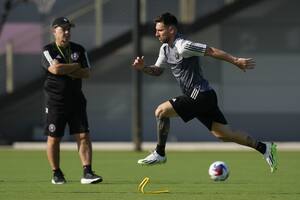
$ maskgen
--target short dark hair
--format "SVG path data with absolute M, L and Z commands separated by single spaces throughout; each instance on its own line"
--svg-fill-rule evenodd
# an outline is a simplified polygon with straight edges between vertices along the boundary
M 177 29 L 178 25 L 178 22 L 176 17 L 168 12 L 164 13 L 161 15 L 155 18 L 154 22 L 156 23 L 161 22 L 165 25 L 169 26 L 172 25 L 176 27 Z

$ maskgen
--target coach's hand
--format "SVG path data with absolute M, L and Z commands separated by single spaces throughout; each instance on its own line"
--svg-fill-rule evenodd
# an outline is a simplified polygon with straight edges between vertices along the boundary
M 59 64 L 59 61 L 57 59 L 53 59 L 51 63 L 53 65 Z

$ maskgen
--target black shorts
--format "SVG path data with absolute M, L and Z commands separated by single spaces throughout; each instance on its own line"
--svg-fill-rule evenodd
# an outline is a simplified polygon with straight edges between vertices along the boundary
M 217 98 L 216 94 L 214 90 L 210 90 L 210 91 L 203 92 L 199 92 L 196 98 L 194 100 L 192 97 L 185 95 L 179 96 L 168 101 L 172 104 L 172 105 L 177 114 L 182 118 L 184 122 L 188 122 L 194 118 L 196 118 L 200 121 L 210 130 L 211 130 L 212 126 L 212 122 L 218 122 L 223 124 L 227 124 L 227 122 L 223 114 L 220 110 L 217 104 Z
M 59 106 L 55 106 L 47 105 L 45 109 L 46 118 L 45 129 L 45 135 L 46 135 L 54 137 L 61 137 L 64 135 L 64 131 L 67 124 L 68 124 L 69 128 L 70 134 L 83 133 L 88 133 L 89 131 L 88 120 L 86 109 L 86 103 L 82 104 L 83 103 L 80 104 L 67 107 L 69 108 Z

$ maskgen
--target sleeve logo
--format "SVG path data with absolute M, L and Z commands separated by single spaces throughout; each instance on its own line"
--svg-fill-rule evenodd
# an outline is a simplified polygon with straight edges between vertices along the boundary
M 51 133 L 55 132 L 56 128 L 57 127 L 53 124 L 50 124 L 48 128 L 48 129 Z

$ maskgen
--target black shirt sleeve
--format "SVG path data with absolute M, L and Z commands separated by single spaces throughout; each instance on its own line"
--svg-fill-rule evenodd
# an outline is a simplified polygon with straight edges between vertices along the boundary
M 89 68 L 89 69 L 91 68 L 88 56 L 86 50 L 82 47 L 80 59 L 80 61 L 79 61 L 83 69 L 84 68 Z
M 53 60 L 49 47 L 45 46 L 43 49 L 42 58 L 42 65 L 44 69 L 48 70 L 49 66 L 50 67 Z

